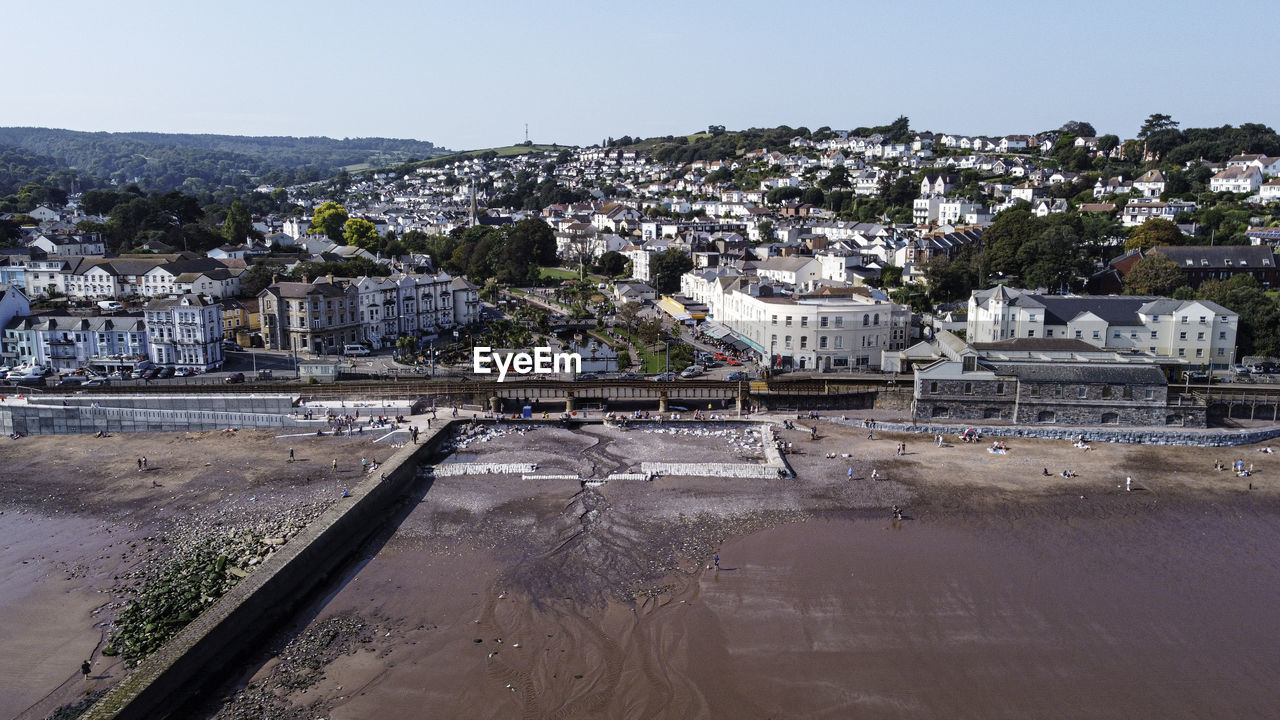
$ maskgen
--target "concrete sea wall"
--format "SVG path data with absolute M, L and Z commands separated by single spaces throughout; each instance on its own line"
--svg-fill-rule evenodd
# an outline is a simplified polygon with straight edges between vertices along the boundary
M 875 429 L 933 435 L 955 436 L 971 427 L 990 437 L 1012 437 L 1075 440 L 1083 436 L 1088 442 L 1104 442 L 1161 445 L 1224 447 L 1252 444 L 1280 437 L 1280 426 L 1237 430 L 1194 430 L 1163 428 L 1143 428 L 1139 427 L 1111 428 L 1055 426 L 1023 426 L 971 424 L 907 423 L 876 422 Z M 861 420 L 829 419 L 834 423 L 859 427 L 863 425 Z
M 405 446 L 350 491 L 351 497 L 339 500 L 226 595 L 187 626 L 112 689 L 81 717 L 87 720 L 138 720 L 165 718 L 199 688 L 201 682 L 293 612 L 296 603 L 303 598 L 385 522 L 389 509 L 401 501 L 415 482 L 419 464 L 435 451 L 434 442 L 449 425 L 437 428 L 422 444 Z

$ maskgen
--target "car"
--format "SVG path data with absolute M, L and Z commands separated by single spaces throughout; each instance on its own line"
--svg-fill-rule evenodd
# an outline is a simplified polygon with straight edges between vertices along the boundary
M 232 372 L 223 381 L 228 384 L 244 383 L 246 378 L 243 372 Z
M 173 377 L 176 371 L 176 369 L 172 366 L 163 366 L 155 375 L 155 379 L 167 379 Z
M 730 366 L 742 366 L 742 361 L 735 357 L 730 357 L 726 360 L 726 364 Z
M 108 378 L 100 377 L 96 377 L 84 381 L 83 386 L 88 387 L 99 387 L 108 386 L 111 382 Z
M 223 341 L 223 349 L 226 351 L 242 351 L 245 349 L 236 342 L 228 341 Z
M 73 376 L 61 378 L 55 385 L 55 387 L 63 387 L 80 386 L 85 384 L 84 378 Z
M 727 359 L 727 355 L 722 352 L 716 352 L 713 356 L 715 360 L 719 360 L 723 361 Z
M 176 370 L 174 374 L 175 377 L 190 377 L 196 375 L 197 373 L 193 368 L 183 367 Z
M 1208 373 L 1197 371 L 1183 372 L 1183 380 L 1187 382 L 1209 382 L 1209 377 Z
M 638 373 L 630 372 L 625 372 L 618 375 L 618 379 L 623 380 L 643 380 L 644 376 Z
M 726 381 L 744 381 L 749 379 L 748 373 L 744 371 L 736 371 L 728 374 L 725 378 Z
M 675 381 L 678 377 L 676 373 L 672 372 L 665 372 L 651 377 L 650 380 L 657 382 L 668 382 Z
M 595 373 L 582 373 L 577 376 L 575 380 L 599 380 L 600 376 Z
M 695 378 L 703 374 L 702 370 L 695 366 L 691 366 L 686 368 L 680 373 L 680 377 L 688 379 Z

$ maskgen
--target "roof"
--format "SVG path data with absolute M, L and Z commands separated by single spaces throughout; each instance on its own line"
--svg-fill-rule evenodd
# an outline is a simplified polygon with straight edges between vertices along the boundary
M 989 363 L 997 373 L 1016 376 L 1020 382 L 1057 382 L 1110 383 L 1132 385 L 1166 385 L 1167 381 L 1161 369 L 1155 366 L 1118 363 Z
M 1000 341 L 987 343 L 974 343 L 970 346 L 979 352 L 988 351 L 1005 351 L 1009 350 L 1018 351 L 1073 352 L 1096 352 L 1099 348 L 1081 340 L 1069 338 L 1014 338 Z
M 1254 268 L 1276 268 L 1276 258 L 1273 250 L 1266 246 L 1218 246 L 1157 246 L 1148 251 L 1162 254 L 1184 267 L 1198 267 L 1236 270 Z

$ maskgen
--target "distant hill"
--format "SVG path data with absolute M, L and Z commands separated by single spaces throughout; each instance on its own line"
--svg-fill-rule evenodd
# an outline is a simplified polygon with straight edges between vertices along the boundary
M 41 157 L 42 167 L 49 160 L 77 170 L 82 178 L 92 178 L 124 184 L 135 183 L 144 190 L 162 192 L 177 189 L 196 194 L 224 186 L 243 188 L 265 183 L 279 186 L 328 178 L 345 168 L 389 166 L 449 153 L 430 142 L 407 139 L 371 138 L 334 139 L 323 137 L 258 137 L 202 134 L 124 133 L 86 132 L 46 128 L 0 127 L 0 152 L 13 151 Z

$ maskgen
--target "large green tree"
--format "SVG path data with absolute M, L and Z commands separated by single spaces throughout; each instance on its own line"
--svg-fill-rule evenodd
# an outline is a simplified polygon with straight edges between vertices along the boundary
M 371 251 L 380 244 L 381 240 L 377 233 L 375 224 L 362 218 L 348 218 L 343 225 L 343 238 L 347 244 Z
M 1124 293 L 1130 295 L 1153 296 L 1168 296 L 1185 283 L 1184 275 L 1176 262 L 1159 253 L 1151 253 L 1135 263 L 1123 279 Z
M 1280 305 L 1276 299 L 1267 295 L 1255 278 L 1248 275 L 1236 275 L 1227 280 L 1206 281 L 1199 287 L 1198 298 L 1214 302 L 1237 313 L 1239 317 L 1237 336 L 1237 359 L 1246 355 L 1280 355 Z
M 650 276 L 657 291 L 661 293 L 671 293 L 677 291 L 680 286 L 680 276 L 693 268 L 693 262 L 689 255 L 680 250 L 672 248 L 657 254 L 650 259 Z
M 312 233 L 324 233 L 333 243 L 346 244 L 343 233 L 345 224 L 349 217 L 345 208 L 341 205 L 332 201 L 328 201 L 319 206 L 313 214 L 309 229 Z
M 1145 251 L 1158 245 L 1180 245 L 1185 243 L 1185 237 L 1174 222 L 1158 218 L 1150 218 L 1141 225 L 1131 229 L 1125 245 L 1126 250 L 1140 249 Z
M 240 199 L 232 202 L 222 228 L 222 234 L 229 244 L 242 244 L 249 236 L 252 229 L 252 219 Z

